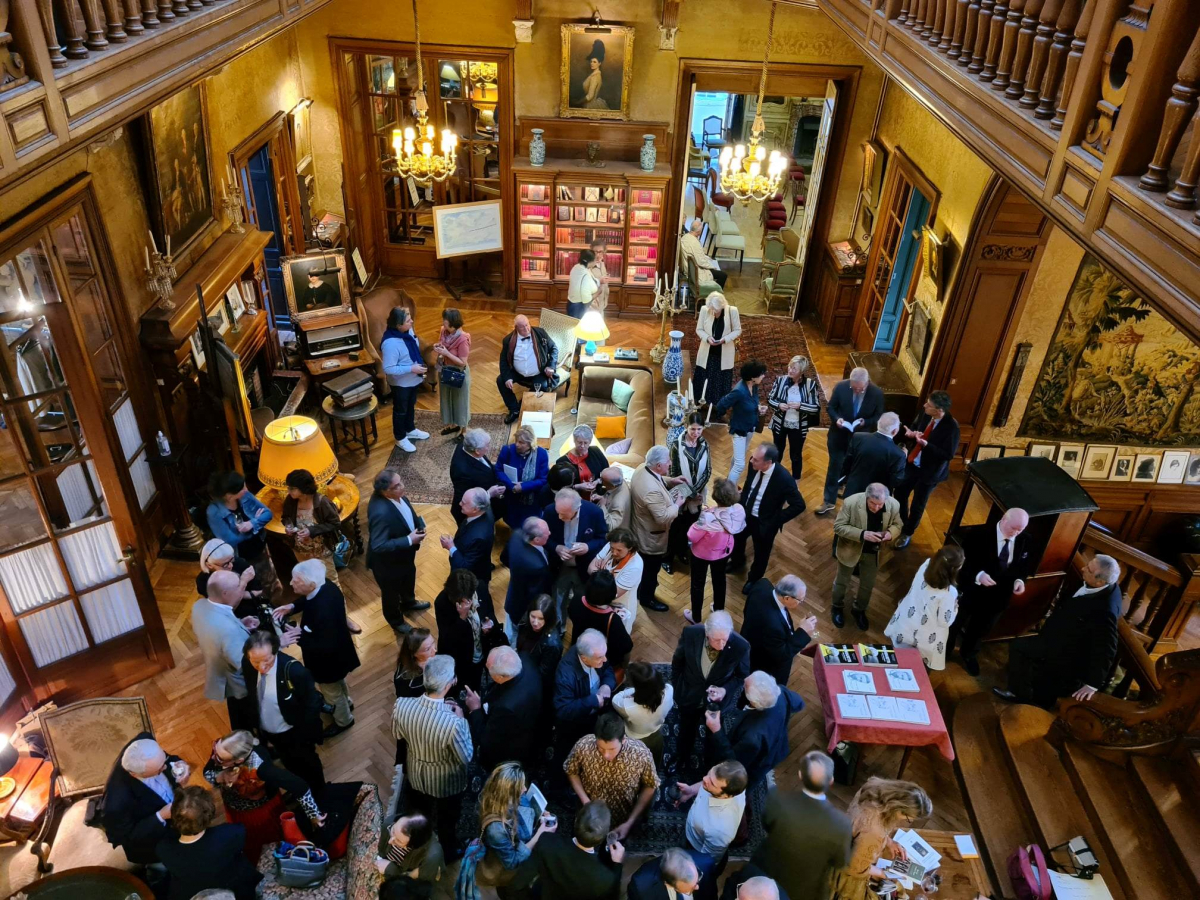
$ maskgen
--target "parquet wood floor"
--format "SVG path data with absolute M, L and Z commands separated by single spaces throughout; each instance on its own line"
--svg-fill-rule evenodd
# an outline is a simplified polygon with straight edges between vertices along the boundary
M 360 558 L 340 574 L 351 615 L 365 630 L 357 640 L 362 666 L 347 679 L 356 704 L 356 726 L 326 744 L 321 751 L 330 779 L 368 779 L 386 787 L 392 778 L 394 743 L 387 728 L 394 697 L 391 679 L 397 653 L 394 639 L 381 614 L 378 589 Z M 829 596 L 836 567 L 830 553 L 833 516 L 815 517 L 810 510 L 789 524 L 776 543 L 768 577 L 794 572 L 806 580 L 810 602 L 818 617 L 821 639 L 876 640 L 921 562 L 941 544 L 962 480 L 955 475 L 934 493 L 925 519 L 908 551 L 891 555 L 882 567 L 869 612 L 871 630 L 865 635 L 851 624 L 839 633 L 829 620 Z M 202 698 L 203 668 L 189 622 L 195 565 L 161 560 L 153 566 L 152 576 L 177 667 L 127 691 L 147 696 L 155 729 L 164 746 L 198 764 L 209 754 L 212 741 L 227 730 L 225 708 Z M 472 340 L 472 409 L 477 412 L 503 412 L 494 384 L 500 340 L 511 327 L 512 304 L 473 295 L 455 304 L 438 281 L 405 280 L 403 286 L 418 300 L 417 329 L 424 338 L 435 339 L 442 309 L 451 304 L 461 309 Z M 669 660 L 683 624 L 682 611 L 688 604 L 689 576 L 685 565 L 671 575 L 662 575 L 658 596 L 672 607 L 670 613 L 641 612 L 634 632 L 635 658 L 653 661 Z M 935 806 L 931 828 L 965 830 L 970 825 L 952 766 L 933 749 L 914 751 L 906 775 L 926 787 Z M 778 782 L 789 788 L 797 784 L 796 760 L 804 753 L 827 743 L 810 661 L 801 657 L 794 665 L 790 686 L 804 697 L 807 708 L 791 721 L 791 755 L 778 771 Z M 420 506 L 431 535 L 418 552 L 418 597 L 432 601 L 448 572 L 447 557 L 436 538 L 455 529 L 448 507 Z M 969 677 L 955 664 L 932 677 L 947 721 L 959 696 L 987 688 L 1004 654 L 992 648 L 984 652 L 984 682 Z M 388 458 L 392 444 L 389 406 L 379 415 L 379 440 L 367 457 L 357 451 L 342 453 L 342 466 L 363 485 L 364 506 L 371 478 Z M 811 509 L 819 503 L 826 462 L 824 431 L 815 431 L 807 443 L 801 489 Z M 657 340 L 658 322 L 613 319 L 609 344 L 648 348 Z M 863 747 L 857 784 L 873 773 L 894 778 L 902 755 L 900 747 Z M 819 345 L 810 327 L 809 345 L 827 391 L 840 376 L 847 348 Z M 728 471 L 730 442 L 724 427 L 707 432 L 716 473 Z M 743 572 L 730 575 L 728 608 L 737 623 L 741 621 Z M 502 598 L 507 587 L 508 571 L 498 567 L 492 583 L 493 597 Z M 558 400 L 556 429 L 569 423 L 570 398 Z M 835 800 L 844 806 L 852 798 L 855 787 L 835 786 Z M 419 407 L 437 410 L 437 396 L 422 392 Z M 437 632 L 432 610 L 419 616 L 419 623 Z M 496 554 L 508 532 L 501 524 Z

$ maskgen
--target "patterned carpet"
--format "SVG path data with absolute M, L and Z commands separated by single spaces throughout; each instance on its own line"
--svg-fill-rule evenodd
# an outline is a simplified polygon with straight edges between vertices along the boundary
M 438 433 L 443 426 L 440 412 L 417 410 L 415 417 L 416 428 L 430 433 L 430 439 L 416 442 L 417 453 L 409 453 L 395 446 L 388 462 L 388 467 L 397 470 L 404 479 L 407 498 L 414 503 L 449 504 L 453 498 L 449 469 L 456 443 L 453 435 L 443 436 Z M 492 457 L 508 441 L 511 426 L 505 425 L 501 414 L 473 414 L 470 420 L 470 427 L 483 429 L 492 436 Z

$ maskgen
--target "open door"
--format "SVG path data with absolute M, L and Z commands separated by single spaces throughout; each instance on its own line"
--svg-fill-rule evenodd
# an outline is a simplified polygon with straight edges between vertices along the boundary
M 827 85 L 812 166 L 807 182 L 806 204 L 797 252 L 795 258 L 806 262 L 809 258 L 808 251 L 816 216 L 816 207 L 819 202 L 829 140 L 833 125 L 837 102 L 837 85 L 830 80 Z M 791 317 L 795 320 L 801 291 L 797 290 L 792 302 Z

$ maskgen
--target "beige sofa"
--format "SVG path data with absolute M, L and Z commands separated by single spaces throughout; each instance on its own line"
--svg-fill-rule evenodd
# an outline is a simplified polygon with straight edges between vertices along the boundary
M 632 438 L 630 450 L 624 454 L 608 454 L 606 448 L 621 439 L 593 440 L 604 450 L 611 465 L 619 463 L 634 468 L 644 462 L 646 453 L 656 442 L 654 379 L 650 371 L 631 367 L 590 365 L 582 367 L 582 389 L 576 422 L 594 428 L 598 416 L 627 416 L 626 437 Z M 623 412 L 610 400 L 613 380 L 623 381 L 635 389 L 627 412 Z M 562 455 L 570 445 L 571 435 L 567 432 L 556 436 L 553 446 L 552 461 Z

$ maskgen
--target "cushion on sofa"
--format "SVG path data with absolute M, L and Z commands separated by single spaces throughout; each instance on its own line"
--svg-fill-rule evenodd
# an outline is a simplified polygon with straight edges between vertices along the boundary
M 628 454 L 632 443 L 632 438 L 625 438 L 609 445 L 605 449 L 606 455 L 611 454 Z
M 631 385 L 619 379 L 614 378 L 612 382 L 611 395 L 612 402 L 620 409 L 625 412 L 628 412 L 630 401 L 634 394 L 634 390 Z
M 593 433 L 598 440 L 617 440 L 624 439 L 626 435 L 627 416 L 602 416 L 597 419 L 597 423 Z

